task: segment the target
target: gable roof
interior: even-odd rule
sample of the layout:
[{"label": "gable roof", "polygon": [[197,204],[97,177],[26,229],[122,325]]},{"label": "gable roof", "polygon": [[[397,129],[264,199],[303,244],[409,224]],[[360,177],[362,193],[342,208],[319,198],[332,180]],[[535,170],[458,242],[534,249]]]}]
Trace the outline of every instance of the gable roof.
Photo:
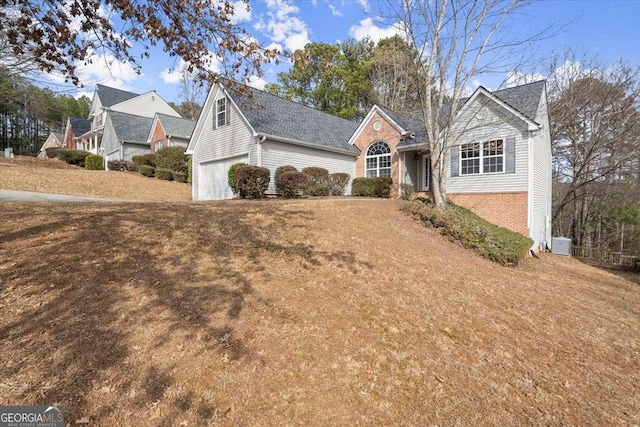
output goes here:
[{"label": "gable roof", "polygon": [[160,113],[156,113],[156,114],[164,129],[167,135],[185,139],[189,139],[193,133],[196,123],[196,121],[188,119],[177,117],[172,116]]},{"label": "gable roof", "polygon": [[360,153],[358,149],[347,142],[359,124],[295,102],[244,85],[243,90],[231,90],[233,100],[238,108],[255,132],[259,134],[303,142],[321,147],[356,153]]},{"label": "gable roof", "polygon": [[545,89],[546,80],[540,80],[540,81],[504,89],[492,92],[492,94],[531,120],[535,120],[542,93]]},{"label": "gable roof", "polygon": [[91,129],[91,121],[80,118],[74,117],[70,117],[69,120],[72,127],[74,137],[77,137],[87,132]]},{"label": "gable roof", "polygon": [[107,108],[130,99],[137,97],[139,94],[134,93],[106,86],[100,84],[96,84],[95,90],[95,94],[99,97],[102,106]]},{"label": "gable roof", "polygon": [[133,142],[148,144],[147,140],[153,120],[152,118],[144,117],[110,110],[109,115],[116,134],[118,141]]}]

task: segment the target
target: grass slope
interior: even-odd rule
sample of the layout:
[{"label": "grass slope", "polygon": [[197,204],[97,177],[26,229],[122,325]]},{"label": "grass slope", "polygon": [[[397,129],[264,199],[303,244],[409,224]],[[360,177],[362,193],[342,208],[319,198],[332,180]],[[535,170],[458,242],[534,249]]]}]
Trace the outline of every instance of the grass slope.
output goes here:
[{"label": "grass slope", "polygon": [[540,260],[528,259],[518,268],[508,269],[473,255],[399,212],[399,203],[385,200],[310,200],[188,204],[3,204],[0,217],[0,404],[64,404],[68,423],[87,416],[98,425],[342,425],[550,425],[631,425],[640,423],[640,288],[629,280],[566,258],[544,255]]}]

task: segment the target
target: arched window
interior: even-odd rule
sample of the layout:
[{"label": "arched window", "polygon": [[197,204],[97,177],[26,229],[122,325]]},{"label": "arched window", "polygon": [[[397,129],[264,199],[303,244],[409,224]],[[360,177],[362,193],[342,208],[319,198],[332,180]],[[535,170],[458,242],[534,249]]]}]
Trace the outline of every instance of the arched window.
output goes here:
[{"label": "arched window", "polygon": [[389,145],[380,141],[372,144],[367,150],[365,158],[365,167],[366,177],[391,177],[391,151]]}]

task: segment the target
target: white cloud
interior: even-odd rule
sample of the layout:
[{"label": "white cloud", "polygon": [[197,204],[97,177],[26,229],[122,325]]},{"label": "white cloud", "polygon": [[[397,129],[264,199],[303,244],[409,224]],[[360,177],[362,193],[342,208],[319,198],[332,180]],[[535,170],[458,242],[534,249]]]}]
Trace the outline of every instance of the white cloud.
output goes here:
[{"label": "white cloud", "polygon": [[358,0],[359,5],[360,5],[364,12],[369,12],[370,8],[368,2],[368,0]]},{"label": "white cloud", "polygon": [[250,86],[260,90],[264,90],[264,88],[267,83],[267,81],[261,77],[253,75],[247,78],[247,84]]},{"label": "white cloud", "polygon": [[237,0],[239,1],[231,2],[234,10],[234,14],[232,19],[234,23],[245,22],[251,21],[252,17],[250,8],[248,10],[248,4],[241,0]]},{"label": "white cloud", "polygon": [[509,71],[505,80],[505,87],[511,87],[521,85],[533,82],[544,79],[544,77],[541,73],[537,73],[527,74],[523,72],[519,71]]},{"label": "white cloud", "polygon": [[378,27],[371,18],[367,18],[360,21],[358,25],[351,26],[348,33],[357,40],[361,40],[368,37],[374,42],[376,43],[383,39],[392,37],[395,35],[402,35],[399,24],[391,25],[387,27]]},{"label": "white cloud", "polygon": [[168,68],[162,71],[159,76],[165,84],[176,84],[180,83],[182,77],[181,70],[187,63],[182,59],[180,59],[179,64],[172,69]]},{"label": "white cloud", "polygon": [[283,43],[286,48],[290,50],[302,49],[309,41],[309,31],[306,22],[296,16],[300,11],[298,7],[293,4],[292,0],[267,0],[267,22],[265,23],[263,19],[259,20],[254,26],[257,30],[265,32],[272,42]]},{"label": "white cloud", "polygon": [[328,4],[328,7],[333,15],[336,16],[340,16],[341,18],[342,14],[341,11],[336,8],[333,4]]}]

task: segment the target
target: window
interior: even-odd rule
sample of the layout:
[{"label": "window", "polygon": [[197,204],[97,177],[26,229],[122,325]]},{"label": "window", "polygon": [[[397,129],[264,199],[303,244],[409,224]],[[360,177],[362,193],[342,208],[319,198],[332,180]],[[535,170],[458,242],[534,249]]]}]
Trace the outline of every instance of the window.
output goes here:
[{"label": "window", "polygon": [[165,147],[165,140],[158,140],[156,143],[156,151],[161,149]]},{"label": "window", "polygon": [[227,98],[221,98],[216,101],[216,104],[215,128],[222,127],[229,124],[229,120],[227,108]]},{"label": "window", "polygon": [[367,150],[365,158],[365,167],[366,177],[391,177],[391,151],[389,146],[383,142],[375,142]]},{"label": "window", "polygon": [[477,143],[462,144],[461,149],[461,160],[460,171],[461,175],[488,173],[497,173],[504,172],[504,141],[501,139]]}]

